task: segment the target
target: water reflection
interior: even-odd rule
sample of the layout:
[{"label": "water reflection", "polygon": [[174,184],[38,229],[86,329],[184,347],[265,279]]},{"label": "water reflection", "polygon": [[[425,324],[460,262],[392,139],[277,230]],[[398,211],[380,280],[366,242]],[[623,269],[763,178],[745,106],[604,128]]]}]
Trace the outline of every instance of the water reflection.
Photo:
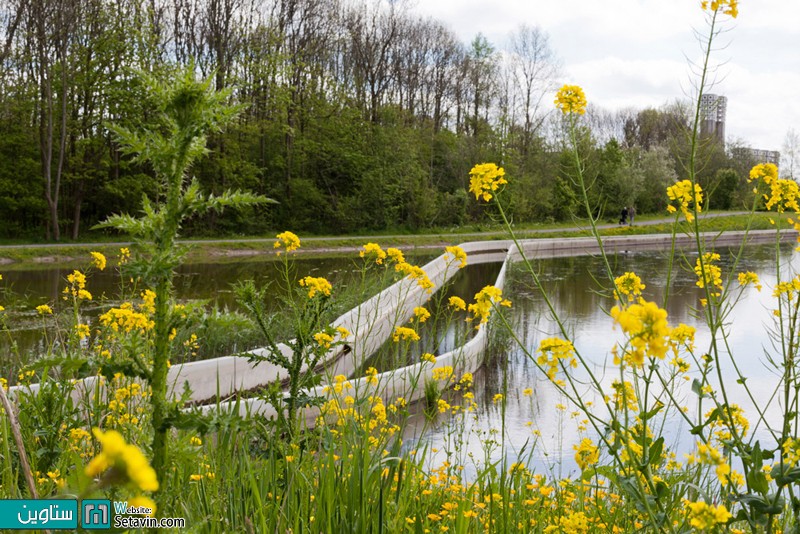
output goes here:
[{"label": "water reflection", "polygon": [[[475,420],[468,418],[465,424],[468,435],[460,458],[468,467],[475,459],[500,458],[498,446],[488,454],[478,437],[488,437],[506,447],[510,462],[520,457],[539,471],[554,469],[575,470],[573,445],[577,443],[582,417],[572,413],[572,407],[539,371],[525,352],[514,343],[506,341],[493,351],[475,381],[475,397],[479,406]],[[736,271],[756,271],[765,287],[760,293],[752,286],[743,289],[739,303],[725,319],[732,355],[723,351],[721,371],[726,380],[731,402],[743,407],[751,422],[750,432],[763,442],[769,442],[771,438],[743,387],[735,383],[733,357],[747,379],[747,383],[760,406],[768,403],[777,384],[776,371],[767,362],[767,355],[777,353],[771,345],[768,332],[776,305],[771,293],[776,281],[774,250],[770,247],[751,247]],[[613,299],[601,293],[595,279],[603,277],[604,267],[597,257],[574,257],[543,260],[535,264],[559,316],[565,319],[577,349],[588,361],[593,373],[606,388],[618,377],[617,367],[613,365],[610,350],[621,335],[606,312],[614,305]],[[541,293],[530,288],[530,277],[515,269],[505,290],[515,305],[508,313],[516,335],[532,355],[542,339],[559,334],[558,324],[551,317]],[[709,350],[710,338],[708,331],[696,317],[703,291],[696,287],[693,256],[673,265],[667,307],[671,327],[683,322],[697,328],[696,355]],[[647,286],[644,297],[663,304],[669,266],[662,252],[648,252],[611,257],[614,276],[634,270]],[[457,419],[450,419],[422,432],[409,432],[405,439],[420,437],[422,443],[441,450],[449,439]],[[692,448],[687,422],[676,416],[661,422],[667,427],[665,439],[680,453]],[[694,415],[698,411],[697,396],[691,392],[691,379],[700,375],[692,369],[689,381],[681,380],[669,390]],[[788,247],[781,250],[786,258],[782,276],[800,265],[800,256]],[[493,403],[493,397],[499,393],[505,394],[505,435],[502,431],[501,404]],[[767,420],[774,425],[780,410],[775,399],[766,413]],[[721,251],[723,273],[732,266],[732,256],[729,251]],[[585,400],[601,403],[587,386],[577,392]],[[590,377],[577,369],[573,376],[585,384]],[[707,399],[701,408],[704,413],[712,408]],[[531,387],[534,393],[527,397],[523,391]]]}]

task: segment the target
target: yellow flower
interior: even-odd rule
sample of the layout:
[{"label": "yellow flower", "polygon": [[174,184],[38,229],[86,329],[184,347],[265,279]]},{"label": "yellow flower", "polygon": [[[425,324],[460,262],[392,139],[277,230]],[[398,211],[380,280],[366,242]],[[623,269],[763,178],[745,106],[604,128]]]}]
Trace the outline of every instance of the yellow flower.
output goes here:
[{"label": "yellow flower", "polygon": [[[415,307],[413,311],[414,315],[418,320],[421,323],[425,322],[431,315],[427,309],[423,307]],[[412,320],[413,322],[413,317]]]},{"label": "yellow flower", "polygon": [[393,341],[396,342],[400,341],[401,339],[407,341],[419,341],[420,337],[416,331],[410,328],[406,327],[396,327],[395,331],[393,334]]},{"label": "yellow flower", "polygon": [[92,257],[92,261],[95,266],[102,271],[105,269],[107,263],[106,258],[102,253],[93,251],[89,253]]},{"label": "yellow flower", "polygon": [[416,281],[418,286],[424,289],[429,293],[431,292],[434,285],[422,268],[405,262],[400,262],[395,265],[395,270],[402,273],[411,279]]},{"label": "yellow flower", "polygon": [[128,262],[131,254],[129,249],[126,247],[122,247],[124,248],[120,248],[120,253],[118,261],[118,265],[122,265]]},{"label": "yellow flower", "polygon": [[102,446],[102,451],[88,463],[85,469],[86,476],[95,477],[108,471],[110,479],[116,481],[121,479],[123,483],[128,483],[142,491],[157,491],[159,486],[156,474],[143,454],[135,445],[127,444],[121,434],[113,430],[104,432],[97,428],[93,428],[93,434]]},{"label": "yellow flower", "polygon": [[[800,207],[798,204],[798,198],[800,195],[800,186],[792,179],[779,179],[774,181],[770,185],[770,196],[764,195],[765,200],[767,201],[765,207],[770,211],[774,206],[778,212],[782,214],[787,208],[796,212],[800,212]],[[775,221],[771,221],[773,225]]]},{"label": "yellow flower", "polygon": [[641,280],[634,272],[626,272],[625,274],[615,279],[615,285],[618,291],[613,295],[616,300],[620,294],[626,296],[629,301],[633,301],[635,297],[640,296],[642,292],[646,287],[641,281]]},{"label": "yellow flower", "polygon": [[736,18],[738,15],[738,0],[701,0],[701,9],[714,12],[720,11],[724,14]]},{"label": "yellow flower", "polygon": [[627,360],[634,365],[639,366],[643,364],[645,356],[664,358],[668,347],[668,339],[671,332],[667,322],[667,310],[660,309],[657,304],[640,299],[639,303],[631,305],[625,309],[621,309],[617,306],[613,306],[610,313],[612,317],[622,328],[629,338],[630,349],[626,354]]},{"label": "yellow flower", "polygon": [[487,322],[492,310],[495,305],[510,306],[511,302],[506,299],[502,299],[502,291],[498,288],[490,285],[483,288],[480,292],[475,295],[475,303],[469,305],[468,310],[472,315],[471,320],[480,319],[478,327],[482,324]]},{"label": "yellow flower", "polygon": [[79,337],[80,339],[84,339],[90,335],[90,330],[88,325],[84,324],[77,324],[75,327],[76,333]]},{"label": "yellow flower", "polygon": [[688,504],[690,521],[690,525],[701,530],[712,529],[715,525],[725,523],[732,517],[724,505],[711,506],[701,501]]},{"label": "yellow flower", "polygon": [[190,477],[190,481],[201,481],[203,478],[203,476],[199,474],[191,474]]},{"label": "yellow flower", "polygon": [[[676,201],[681,205],[679,206],[688,222],[694,221],[694,213],[688,208],[692,202],[698,213],[701,212],[703,199],[702,189],[699,184],[692,185],[691,180],[687,180],[678,181],[674,185],[667,188],[667,194],[670,200]],[[674,213],[677,209],[670,205],[666,207],[670,213]]]},{"label": "yellow flower", "polygon": [[702,265],[699,256],[696,261],[695,272],[698,278],[696,285],[701,288],[708,287],[717,289],[709,294],[715,296],[720,296],[720,292],[723,287],[721,275],[721,268],[713,263],[720,260],[720,255],[716,253],[704,253],[702,257]]},{"label": "yellow flower", "polygon": [[464,268],[467,264],[467,256],[465,252],[461,247],[457,246],[447,246],[445,249],[445,261],[449,261],[451,255],[454,261],[460,261],[459,268]]},{"label": "yellow flower", "polygon": [[395,248],[389,247],[391,248],[387,248],[386,252],[391,261],[395,263],[405,263],[404,255],[401,250]]},{"label": "yellow flower", "polygon": [[494,193],[501,185],[509,183],[504,177],[505,173],[504,169],[493,163],[476,164],[470,171],[470,181],[469,190],[475,195],[476,200],[482,198],[487,202],[492,199]]},{"label": "yellow flower", "polygon": [[533,389],[531,388],[525,388],[523,391],[523,395],[526,396],[531,396],[533,393]]},{"label": "yellow flower", "polygon": [[38,306],[37,305],[36,309],[40,316],[41,315],[49,314],[53,314],[53,311],[49,305],[45,304],[42,305]]},{"label": "yellow flower", "polygon": [[564,114],[575,113],[582,115],[586,112],[587,101],[583,90],[580,86],[574,85],[563,85],[558,91],[554,102],[557,108]]},{"label": "yellow flower", "polygon": [[599,451],[590,438],[583,438],[579,445],[574,445],[573,448],[576,452],[575,457],[576,462],[581,469],[581,470],[585,470],[587,467],[595,465],[599,459]]},{"label": "yellow flower", "polygon": [[[276,240],[273,246],[275,249],[279,248],[284,247],[287,252],[294,251],[300,247],[300,240],[297,235],[289,231],[286,231],[281,233],[276,236]],[[279,250],[278,254],[279,256],[281,252]]]},{"label": "yellow flower", "polygon": [[365,372],[366,380],[368,384],[377,385],[378,383],[377,374],[379,373],[375,367],[369,367]]},{"label": "yellow flower", "polygon": [[628,381],[621,382],[616,379],[612,383],[612,388],[614,391],[614,402],[618,411],[626,408],[632,411],[638,411],[638,407],[636,395],[632,384]]},{"label": "yellow flower", "polygon": [[335,328],[341,339],[345,339],[349,337],[350,337],[351,333],[350,332],[347,328],[340,326],[339,326]]},{"label": "yellow flower", "polygon": [[313,336],[315,340],[318,344],[326,349],[330,347],[334,340],[332,336],[324,332],[318,332]]},{"label": "yellow flower", "polygon": [[308,288],[308,298],[314,298],[315,294],[320,293],[325,296],[331,296],[332,285],[324,277],[315,277],[307,276],[298,282],[300,285]]},{"label": "yellow flower", "polygon": [[448,305],[456,310],[466,310],[466,304],[464,300],[457,296],[451,296],[448,301]]},{"label": "yellow flower", "polygon": [[435,364],[437,360],[435,356],[433,354],[429,353],[423,353],[420,358],[421,361],[430,363]]},{"label": "yellow flower", "polygon": [[368,243],[363,245],[362,249],[359,254],[362,258],[366,257],[370,259],[374,259],[375,263],[379,265],[383,263],[387,256],[386,252],[376,243]]},{"label": "yellow flower", "polygon": [[575,357],[575,350],[572,342],[553,337],[541,340],[538,350],[540,354],[537,359],[537,363],[546,368],[546,373],[551,380],[554,380],[559,368],[559,360],[566,360],[568,365],[573,368],[577,366],[577,361]]},{"label": "yellow flower", "polygon": [[504,395],[500,393],[498,393],[493,396],[493,403],[497,404],[498,403],[503,401],[504,397]]},{"label": "yellow flower", "polygon": [[202,444],[202,439],[198,438],[200,437],[192,436],[190,439],[191,446],[192,445],[197,446],[201,446]]},{"label": "yellow flower", "polygon": [[757,274],[753,272],[742,272],[738,274],[738,279],[740,286],[746,286],[752,283],[759,293],[763,289]]},{"label": "yellow flower", "polygon": [[771,163],[763,163],[754,166],[749,173],[748,181],[759,180],[763,180],[768,186],[778,180],[778,170],[777,166]]}]

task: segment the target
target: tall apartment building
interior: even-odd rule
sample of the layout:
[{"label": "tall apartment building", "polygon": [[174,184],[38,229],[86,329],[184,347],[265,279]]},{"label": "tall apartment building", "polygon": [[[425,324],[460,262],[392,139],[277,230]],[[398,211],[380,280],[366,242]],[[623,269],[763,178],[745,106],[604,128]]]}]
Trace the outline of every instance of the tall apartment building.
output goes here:
[{"label": "tall apartment building", "polygon": [[774,151],[758,149],[748,149],[749,154],[756,163],[771,163],[777,166],[781,165],[780,164],[780,151]]},{"label": "tall apartment building", "polygon": [[701,96],[700,105],[700,113],[701,117],[700,129],[701,135],[715,137],[724,147],[725,139],[725,125],[727,101],[727,97],[719,95],[709,94],[705,94]]}]

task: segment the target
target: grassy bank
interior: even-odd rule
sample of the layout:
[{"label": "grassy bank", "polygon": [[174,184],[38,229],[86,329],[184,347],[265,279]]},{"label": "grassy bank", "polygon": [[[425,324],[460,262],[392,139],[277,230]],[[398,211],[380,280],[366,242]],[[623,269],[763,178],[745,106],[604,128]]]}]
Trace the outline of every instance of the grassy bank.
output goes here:
[{"label": "grassy bank", "polygon": [[[368,241],[377,241],[383,245],[404,248],[433,248],[468,241],[502,239],[507,236],[498,225],[465,227],[414,234],[376,234],[352,236],[301,236],[303,244],[300,254],[309,257],[351,253]],[[96,250],[112,258],[118,254],[119,248],[131,244],[125,238],[112,241],[95,241],[87,243],[31,244],[0,244],[0,263],[3,269],[26,269],[49,266],[54,264],[67,265],[83,260],[88,250]],[[187,262],[222,262],[237,261],[245,257],[274,255],[274,236],[245,237],[210,239],[190,239],[182,242],[190,247]],[[771,219],[776,220],[777,214],[758,213],[753,216],[739,213],[711,212],[701,219],[701,231],[716,232],[743,230],[750,224],[751,229],[772,229]],[[584,237],[590,235],[586,222],[579,220],[574,222],[555,224],[518,224],[515,229],[520,238],[551,238]],[[673,220],[650,215],[639,217],[635,226],[603,225],[600,230],[601,235],[635,235],[671,232]]]}]

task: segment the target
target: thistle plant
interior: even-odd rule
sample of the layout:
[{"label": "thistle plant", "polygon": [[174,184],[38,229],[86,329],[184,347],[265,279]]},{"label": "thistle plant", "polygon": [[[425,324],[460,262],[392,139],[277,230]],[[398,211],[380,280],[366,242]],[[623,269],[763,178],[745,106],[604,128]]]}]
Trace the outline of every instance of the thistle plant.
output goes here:
[{"label": "thistle plant", "polygon": [[127,233],[136,240],[131,261],[126,266],[130,274],[155,291],[154,314],[154,349],[152,362],[139,362],[136,375],[148,381],[152,389],[152,420],[154,431],[152,447],[154,469],[161,474],[167,465],[167,434],[177,413],[167,395],[167,375],[173,317],[171,311],[175,270],[183,260],[186,249],[177,243],[182,224],[188,217],[210,211],[221,211],[226,207],[240,207],[266,202],[265,198],[247,193],[227,192],[219,196],[203,194],[197,181],[191,177],[191,166],[207,152],[206,136],[218,131],[237,116],[237,108],[229,104],[229,92],[212,90],[211,80],[197,82],[193,69],[189,68],[166,84],[150,79],[146,80],[154,106],[153,121],[147,129],[137,132],[121,126],[112,128],[123,151],[133,157],[133,161],[151,166],[160,186],[158,199],[143,197],[142,216],[114,215],[100,225]]}]

